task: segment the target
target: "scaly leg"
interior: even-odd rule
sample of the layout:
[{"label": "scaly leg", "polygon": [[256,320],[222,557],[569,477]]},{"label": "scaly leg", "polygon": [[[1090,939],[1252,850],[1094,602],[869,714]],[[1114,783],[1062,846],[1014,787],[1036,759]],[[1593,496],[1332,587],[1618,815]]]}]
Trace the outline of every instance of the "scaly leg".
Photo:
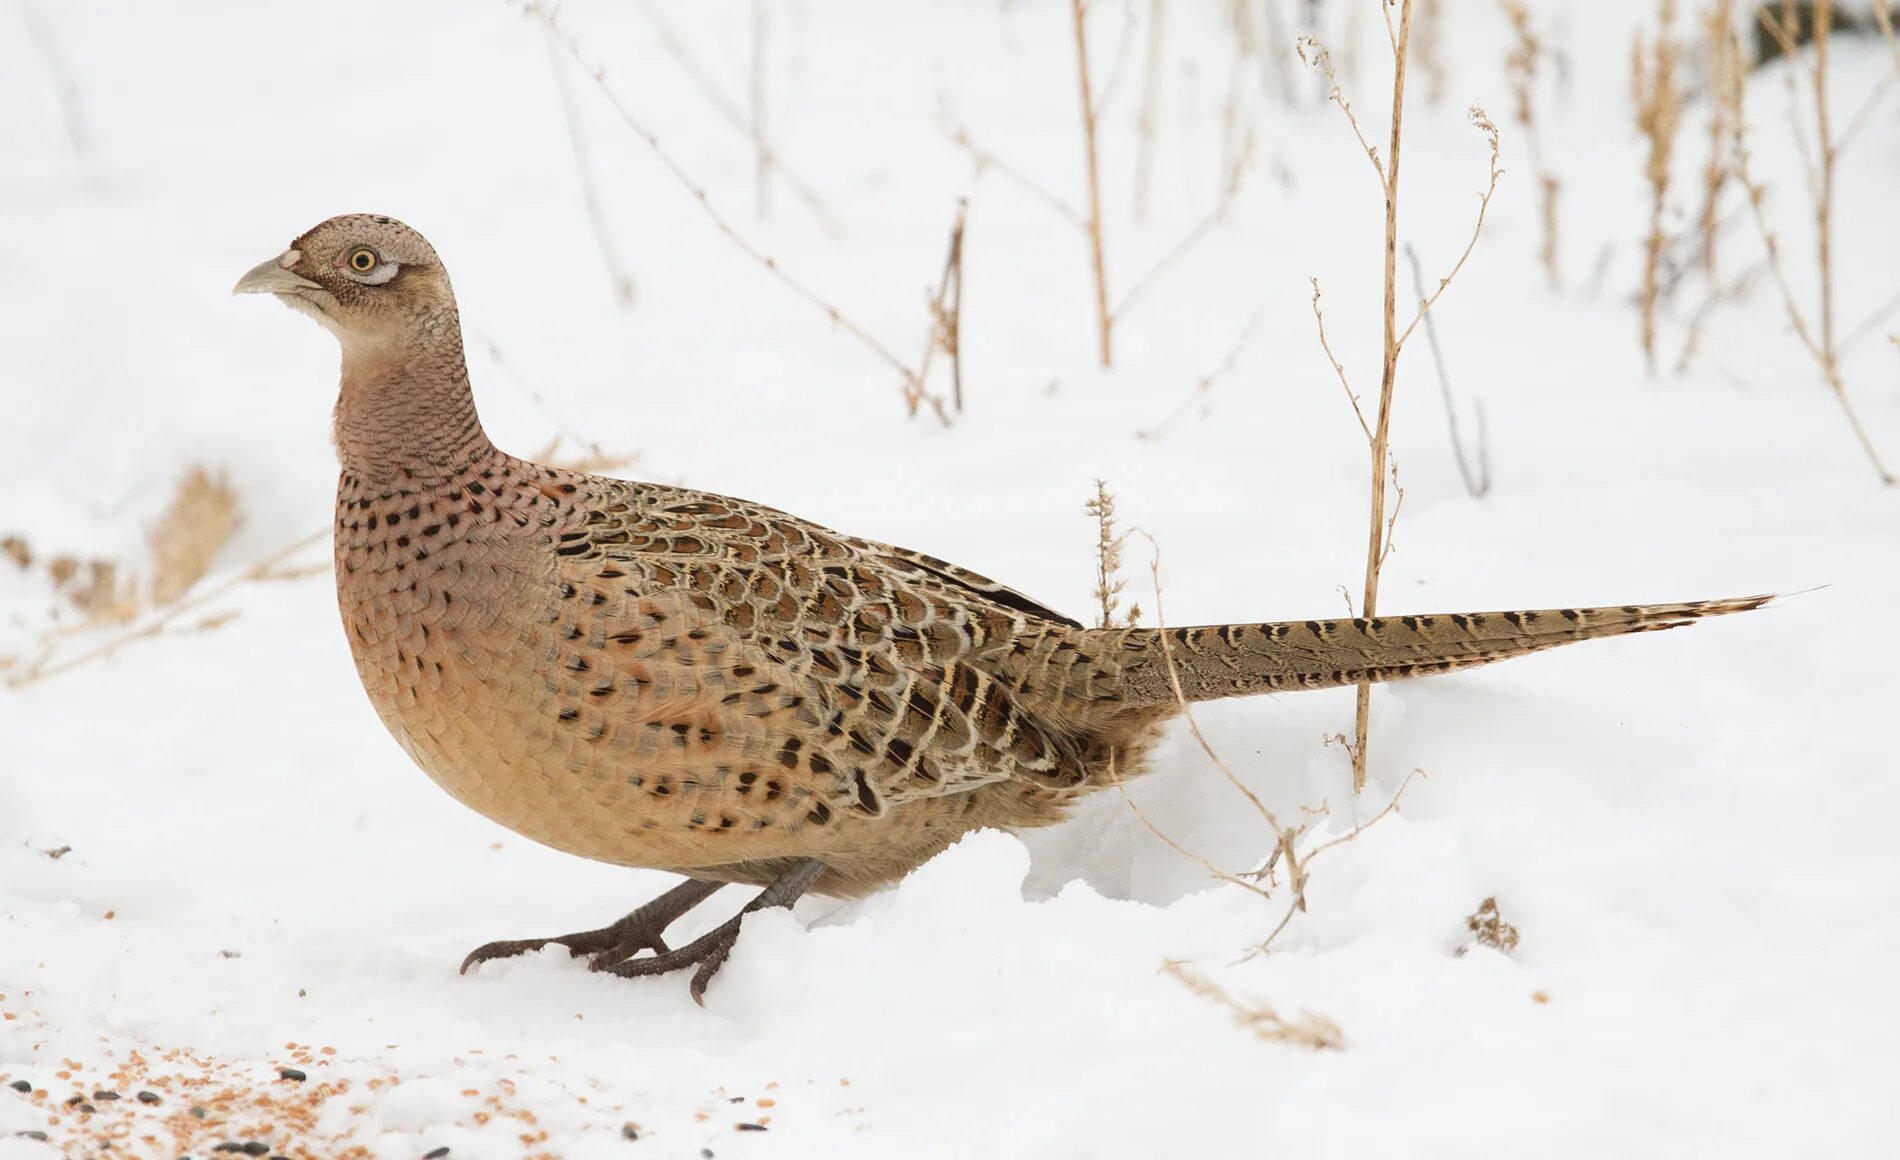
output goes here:
[{"label": "scaly leg", "polygon": [[666,927],[725,885],[723,883],[688,879],[617,921],[603,928],[556,937],[490,942],[472,951],[461,964],[461,974],[480,963],[539,950],[550,944],[566,946],[573,957],[589,956],[595,969],[623,961],[647,949],[663,954],[669,950],[662,936]]},{"label": "scaly leg", "polygon": [[768,907],[789,907],[811,887],[827,868],[821,860],[801,859],[776,879],[737,915],[705,935],[677,949],[661,952],[653,956],[594,962],[591,968],[630,978],[668,973],[691,966],[695,969],[688,988],[693,999],[703,1007],[705,987],[727,959],[736,942],[745,915]]}]

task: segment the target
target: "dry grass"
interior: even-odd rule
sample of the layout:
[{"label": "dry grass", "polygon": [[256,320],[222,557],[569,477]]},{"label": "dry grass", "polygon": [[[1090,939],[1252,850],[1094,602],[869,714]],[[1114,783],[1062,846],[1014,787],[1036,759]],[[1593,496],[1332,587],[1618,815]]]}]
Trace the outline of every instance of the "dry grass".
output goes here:
[{"label": "dry grass", "polygon": [[1116,498],[1107,488],[1104,480],[1098,479],[1094,481],[1095,494],[1085,505],[1085,512],[1096,520],[1097,527],[1095,596],[1099,607],[1098,628],[1131,627],[1138,623],[1140,613],[1139,604],[1131,605],[1124,617],[1120,608],[1120,598],[1127,581],[1121,576],[1122,552],[1127,534],[1116,532]]},{"label": "dry grass", "polygon": [[926,404],[942,424],[949,425],[949,414],[940,398],[926,391],[916,369],[905,363],[869,331],[844,313],[840,308],[741,234],[714,204],[705,188],[692,178],[670,152],[662,147],[656,134],[631,109],[607,83],[605,69],[588,58],[577,39],[560,24],[556,9],[546,3],[530,3],[525,11],[542,21],[544,26],[593,83],[622,122],[644,142],[667,173],[686,190],[718,232],[777,281],[824,314],[835,325],[900,375],[906,411],[913,415]]},{"label": "dry grass", "polygon": [[1303,1012],[1297,1019],[1287,1020],[1265,1003],[1240,1001],[1211,980],[1194,972],[1183,963],[1169,959],[1161,969],[1197,995],[1228,1009],[1238,1024],[1263,1040],[1318,1050],[1336,1050],[1345,1047],[1343,1031],[1332,1019]]},{"label": "dry grass", "polygon": [[[1265,824],[1274,838],[1271,853],[1251,870],[1237,873],[1220,867],[1176,840],[1153,822],[1112,775],[1130,811],[1147,830],[1176,853],[1202,867],[1211,877],[1249,892],[1272,904],[1285,903],[1280,918],[1249,954],[1266,953],[1296,914],[1305,910],[1309,866],[1320,854],[1349,842],[1399,809],[1400,801],[1418,770],[1407,776],[1384,807],[1346,832],[1315,843],[1307,838],[1310,820],[1330,814],[1328,805],[1303,810],[1304,820],[1295,825],[1286,826],[1255,792],[1246,785],[1207,740],[1182,689],[1168,632],[1157,633],[1170,685],[1183,720],[1198,747],[1232,788]],[[1106,525],[1098,514],[1098,577],[1101,589],[1120,593],[1120,550],[1125,538],[1114,533],[1111,503]],[[1159,574],[1159,549],[1151,534],[1133,529],[1147,539],[1153,553],[1150,564],[1157,628],[1167,628]],[[1285,872],[1288,888],[1284,896],[1277,896],[1278,873]],[[1113,545],[1113,552],[1103,552],[1103,544]],[[1090,504],[1090,514],[1097,514],[1098,505]]]},{"label": "dry grass", "polygon": [[1681,118],[1681,94],[1678,81],[1681,47],[1675,36],[1676,0],[1659,0],[1658,30],[1652,42],[1639,33],[1632,49],[1632,91],[1636,112],[1636,127],[1649,147],[1644,172],[1650,195],[1650,225],[1643,244],[1644,259],[1639,303],[1641,343],[1650,375],[1656,374],[1657,320],[1661,295],[1659,273],[1667,237],[1664,228],[1669,192],[1674,145]]},{"label": "dry grass", "polygon": [[152,558],[151,605],[161,607],[176,602],[203,577],[221,549],[233,535],[240,523],[237,495],[222,477],[214,476],[198,465],[191,467],[177,485],[172,500],[148,538]]},{"label": "dry grass", "polygon": [[[164,512],[147,537],[150,561],[145,582],[113,560],[59,556],[38,560],[24,537],[10,536],[0,543],[0,550],[20,569],[41,569],[58,597],[80,616],[77,624],[61,625],[57,611],[40,639],[37,657],[23,665],[14,659],[0,667],[8,670],[8,687],[26,685],[111,653],[131,639],[155,635],[202,601],[189,596],[240,524],[238,496],[228,484],[202,467],[193,466],[181,477]],[[151,618],[144,626],[69,656],[61,656],[62,645],[76,634],[130,624],[142,616]],[[208,632],[228,622],[232,613],[200,619],[184,631]]]}]

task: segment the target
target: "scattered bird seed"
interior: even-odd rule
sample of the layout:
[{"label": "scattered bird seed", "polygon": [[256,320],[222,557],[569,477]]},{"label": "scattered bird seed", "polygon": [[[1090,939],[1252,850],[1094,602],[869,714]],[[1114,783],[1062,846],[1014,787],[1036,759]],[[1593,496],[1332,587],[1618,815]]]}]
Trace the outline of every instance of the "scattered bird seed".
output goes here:
[{"label": "scattered bird seed", "polygon": [[77,1105],[76,1110],[83,1114],[95,1114],[97,1110],[96,1106],[89,1102],[82,1102]]},{"label": "scattered bird seed", "polygon": [[763,1124],[752,1122],[739,1122],[734,1125],[735,1130],[742,1131],[763,1132],[769,1130],[767,1126]]},{"label": "scattered bird seed", "polygon": [[33,1089],[30,1082],[22,1079],[12,1082],[10,1086],[14,1090],[24,1093],[30,1093]]},{"label": "scattered bird seed", "polygon": [[307,1076],[305,1072],[299,1069],[286,1067],[279,1069],[279,1075],[282,1079],[300,1082],[307,1080]]},{"label": "scattered bird seed", "polygon": [[157,1104],[161,1102],[161,1098],[155,1093],[148,1090],[143,1090],[137,1093],[136,1098],[139,1102],[146,1104]]},{"label": "scattered bird seed", "polygon": [[64,1101],[65,1105],[70,1107],[85,1102],[85,1098],[83,1094],[75,1094]]},{"label": "scattered bird seed", "polygon": [[633,1124],[628,1123],[623,1125],[621,1132],[623,1138],[631,1141],[639,1139],[639,1131]]},{"label": "scattered bird seed", "polygon": [[23,1130],[13,1134],[18,1137],[41,1142],[46,1142],[49,1138],[46,1132],[36,1130]]},{"label": "scattered bird seed", "polygon": [[439,1160],[450,1155],[450,1148],[445,1146],[434,1149],[423,1156],[422,1160]]},{"label": "scattered bird seed", "polygon": [[206,1109],[201,1106],[192,1106],[189,1110],[190,1115],[199,1119],[204,1119],[208,1114]]},{"label": "scattered bird seed", "polygon": [[118,1100],[122,1097],[115,1091],[101,1089],[94,1092],[92,1098],[101,1101],[114,1101]]},{"label": "scattered bird seed", "polygon": [[221,957],[228,959],[236,959],[242,957],[242,952],[235,950],[224,949],[218,952]]},{"label": "scattered bird seed", "polygon": [[214,1146],[213,1152],[238,1153],[253,1156],[264,1156],[271,1150],[268,1145],[258,1141],[232,1142],[227,1141]]}]

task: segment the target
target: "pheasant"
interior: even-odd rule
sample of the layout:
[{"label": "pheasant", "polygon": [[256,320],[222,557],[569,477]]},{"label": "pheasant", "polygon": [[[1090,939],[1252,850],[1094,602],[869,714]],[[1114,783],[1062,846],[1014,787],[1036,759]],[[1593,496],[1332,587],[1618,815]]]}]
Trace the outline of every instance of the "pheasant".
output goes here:
[{"label": "pheasant", "polygon": [[[326,220],[241,278],[234,293],[269,293],[327,326],[343,350],[334,435],[340,466],[334,541],[338,604],[359,677],[383,723],[421,769],[462,804],[535,841],[591,860],[680,873],[685,881],[607,927],[565,936],[486,943],[461,968],[557,943],[599,970],[633,978],[690,968],[695,1001],[733,949],[746,913],[792,903],[808,891],[851,898],[892,882],[979,826],[1017,829],[1055,824],[1079,798],[1141,771],[1163,725],[1191,702],[1443,673],[1592,638],[1663,629],[1762,606],[1768,597],[1630,606],[1162,628],[1090,628],[1000,583],[923,553],[845,535],[754,502],[699,491],[585,474],[509,456],[489,442],[472,401],[455,298],[441,261],[422,235],[387,216],[351,215]],[[663,938],[671,922],[731,882],[765,888],[729,921],[677,948]]]}]

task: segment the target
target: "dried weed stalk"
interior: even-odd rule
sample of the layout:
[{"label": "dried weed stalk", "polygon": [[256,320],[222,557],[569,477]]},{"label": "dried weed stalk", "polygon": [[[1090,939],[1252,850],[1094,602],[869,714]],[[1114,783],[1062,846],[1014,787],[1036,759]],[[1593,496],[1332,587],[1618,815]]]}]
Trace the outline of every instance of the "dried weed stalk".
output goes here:
[{"label": "dried weed stalk", "polygon": [[86,117],[78,75],[65,51],[33,0],[23,0],[21,14],[28,38],[41,59],[57,99],[68,144],[75,154],[83,157],[91,152],[92,140]]},{"label": "dried weed stalk", "polygon": [[549,3],[533,2],[525,10],[542,21],[577,65],[588,75],[619,118],[645,142],[667,173],[685,188],[717,230],[740,251],[801,298],[825,314],[836,325],[900,375],[907,412],[913,415],[926,403],[942,424],[949,425],[949,415],[941,399],[926,390],[915,369],[908,366],[865,328],[844,314],[842,310],[740,234],[713,204],[705,188],[697,183],[671,154],[661,147],[656,134],[624,103],[606,81],[605,68],[590,61],[576,38],[560,25],[555,9]]},{"label": "dried weed stalk", "polygon": [[1649,374],[1656,374],[1656,323],[1660,298],[1659,273],[1666,237],[1664,229],[1674,144],[1681,117],[1681,96],[1677,75],[1682,49],[1674,34],[1676,0],[1660,0],[1658,26],[1653,44],[1638,33],[1632,49],[1632,92],[1635,100],[1636,126],[1649,145],[1644,175],[1650,190],[1650,225],[1644,241],[1644,260],[1639,304],[1641,341]]},{"label": "dried weed stalk", "polygon": [[764,193],[760,184],[774,174],[799,200],[832,238],[844,237],[844,229],[810,182],[776,151],[764,129],[763,67],[766,32],[760,7],[754,6],[752,69],[747,97],[755,112],[749,117],[711,74],[666,19],[657,0],[640,0],[639,7],[664,47],[722,120],[751,144],[755,155],[755,197],[763,208]]},{"label": "dried weed stalk", "polygon": [[1733,175],[1732,144],[1734,129],[1742,114],[1742,92],[1748,68],[1734,29],[1734,0],[1713,0],[1702,16],[1708,60],[1709,132],[1703,178],[1703,199],[1697,226],[1699,261],[1706,278],[1713,282],[1717,277],[1717,246],[1721,198]]},{"label": "dried weed stalk", "polygon": [[931,321],[929,338],[919,362],[917,377],[920,382],[927,382],[934,356],[940,351],[949,357],[952,377],[952,406],[959,415],[964,407],[961,368],[960,325],[961,291],[963,283],[963,245],[968,206],[968,199],[959,199],[944,267],[935,293],[928,296],[927,304]]},{"label": "dried weed stalk", "polygon": [[1515,118],[1522,127],[1538,185],[1541,228],[1540,260],[1545,270],[1549,287],[1554,290],[1561,287],[1559,256],[1558,208],[1561,180],[1548,167],[1542,150],[1535,96],[1541,65],[1545,56],[1544,46],[1534,30],[1529,12],[1522,0],[1499,0],[1512,32],[1512,40],[1506,55],[1506,73],[1511,85]]},{"label": "dried weed stalk", "polygon": [[[1421,296],[1415,313],[1403,329],[1399,329],[1396,308],[1397,220],[1404,96],[1414,0],[1400,0],[1399,23],[1394,28],[1389,6],[1383,9],[1394,66],[1389,144],[1385,157],[1367,140],[1338,82],[1331,56],[1313,37],[1300,39],[1300,57],[1318,69],[1329,85],[1328,98],[1340,107],[1379,181],[1385,203],[1384,228],[1383,358],[1378,410],[1370,422],[1351,386],[1344,365],[1333,353],[1325,332],[1319,281],[1314,277],[1312,303],[1322,350],[1335,371],[1368,443],[1371,479],[1365,576],[1360,616],[1376,616],[1379,583],[1403,495],[1397,484],[1397,465],[1390,451],[1390,425],[1398,362],[1403,346],[1460,270],[1474,248],[1500,176],[1498,129],[1479,106],[1471,106],[1468,119],[1486,136],[1490,156],[1488,184],[1482,193],[1472,232],[1457,260],[1429,294]],[[1348,748],[1352,762],[1355,793],[1365,787],[1371,683],[1358,686],[1354,741]],[[1397,496],[1388,510],[1388,481]]]},{"label": "dried weed stalk", "polygon": [[[1793,329],[1816,363],[1823,380],[1840,405],[1856,439],[1884,485],[1896,483],[1850,400],[1840,365],[1845,348],[1838,338],[1834,291],[1834,194],[1840,153],[1884,93],[1891,72],[1838,136],[1834,131],[1828,89],[1831,35],[1834,15],[1832,0],[1816,0],[1812,7],[1812,60],[1804,59],[1795,40],[1798,32],[1795,5],[1785,1],[1777,14],[1757,5],[1758,22],[1775,38],[1787,59],[1784,68],[1800,70],[1809,87],[1816,152],[1804,173],[1812,198],[1819,300],[1813,319],[1798,301],[1785,272],[1779,240],[1767,222],[1764,210],[1766,188],[1751,174],[1747,119],[1739,108],[1734,123],[1734,167],[1766,251],[1769,265]],[[1896,71],[1900,71],[1900,48],[1896,46],[1891,19],[1881,4],[1874,5],[1876,24],[1896,56]],[[1797,111],[1797,132],[1802,125]]]},{"label": "dried weed stalk", "polygon": [[[180,479],[166,510],[148,537],[151,559],[151,579],[142,585],[135,577],[121,577],[118,565],[108,560],[80,560],[62,556],[46,561],[44,568],[55,590],[83,617],[77,625],[49,630],[42,635],[38,657],[7,676],[9,688],[27,685],[112,653],[132,640],[158,635],[184,615],[234,585],[230,582],[191,594],[239,524],[237,497],[228,484],[195,465]],[[61,642],[76,633],[130,624],[144,615],[148,622],[68,657],[59,656]],[[19,537],[8,537],[5,554],[25,568],[36,564],[27,543]],[[230,621],[232,613],[201,618],[181,631],[208,632]]]},{"label": "dried weed stalk", "polygon": [[1112,318],[1109,311],[1106,266],[1102,233],[1103,218],[1100,191],[1097,132],[1099,111],[1091,83],[1086,28],[1088,0],[1070,0],[1077,59],[1089,210],[1085,223],[1085,230],[1089,240],[1094,287],[1094,301],[1098,325],[1098,349],[1100,366],[1112,366]]},{"label": "dried weed stalk", "polygon": [[1212,981],[1194,972],[1182,962],[1168,959],[1163,966],[1163,971],[1180,982],[1196,995],[1229,1009],[1237,1023],[1263,1040],[1320,1050],[1336,1050],[1344,1047],[1344,1035],[1340,1027],[1331,1019],[1304,1011],[1297,1020],[1287,1020],[1265,1003],[1243,1003]]},{"label": "dried weed stalk", "polygon": [[1121,554],[1127,535],[1116,531],[1115,497],[1107,488],[1104,480],[1098,479],[1094,481],[1095,495],[1085,503],[1085,512],[1095,519],[1097,528],[1095,596],[1099,606],[1098,628],[1134,627],[1139,621],[1140,609],[1138,604],[1131,605],[1124,617],[1120,612],[1120,597],[1127,583],[1121,575]]},{"label": "dried weed stalk", "polygon": [[1239,358],[1267,316],[1268,308],[1264,305],[1254,311],[1227,349],[1215,367],[1199,376],[1191,390],[1178,406],[1158,422],[1136,432],[1137,438],[1148,439],[1157,437],[1186,414],[1211,391],[1214,385],[1231,373]]},{"label": "dried weed stalk", "polygon": [[1149,0],[1146,46],[1141,101],[1136,123],[1137,143],[1132,214],[1135,222],[1143,222],[1147,219],[1164,55],[1164,0]]},{"label": "dried weed stalk", "polygon": [[544,42],[553,74],[581,189],[583,205],[609,280],[617,309],[624,313],[632,308],[635,295],[635,284],[613,238],[600,197],[597,177],[560,46],[551,28],[544,28]]},{"label": "dried weed stalk", "polygon": [[[1482,399],[1475,401],[1476,446],[1475,455],[1468,454],[1462,435],[1452,388],[1436,333],[1435,321],[1428,312],[1423,319],[1425,337],[1431,354],[1446,413],[1454,459],[1466,491],[1473,498],[1483,498],[1490,490],[1491,478],[1487,431]],[[1406,254],[1411,270],[1415,294],[1422,301],[1426,296],[1421,265],[1415,247],[1407,243]]]}]

